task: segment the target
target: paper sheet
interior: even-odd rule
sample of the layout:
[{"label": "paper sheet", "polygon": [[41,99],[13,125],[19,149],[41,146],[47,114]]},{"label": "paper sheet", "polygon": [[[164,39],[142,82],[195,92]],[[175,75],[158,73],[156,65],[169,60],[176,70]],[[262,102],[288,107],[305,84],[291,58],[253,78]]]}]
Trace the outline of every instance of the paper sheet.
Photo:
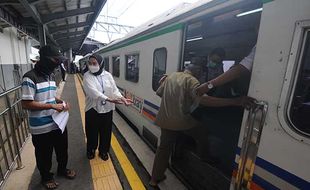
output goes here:
[{"label": "paper sheet", "polygon": [[[69,112],[67,111],[63,111],[61,112],[55,111],[53,115],[52,116],[52,117],[54,121],[61,130],[62,132],[63,133],[67,124],[69,117]],[[66,106],[65,102],[63,102],[63,105]]]}]

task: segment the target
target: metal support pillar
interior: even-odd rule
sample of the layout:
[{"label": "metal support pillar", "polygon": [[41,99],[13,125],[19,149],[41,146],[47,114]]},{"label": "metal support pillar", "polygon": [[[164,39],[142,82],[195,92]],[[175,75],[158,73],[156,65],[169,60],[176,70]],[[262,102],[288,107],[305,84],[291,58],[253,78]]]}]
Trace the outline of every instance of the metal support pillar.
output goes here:
[{"label": "metal support pillar", "polygon": [[71,73],[72,67],[71,62],[73,61],[72,56],[72,48],[71,48],[64,53],[65,55],[68,59],[68,73]]},{"label": "metal support pillar", "polygon": [[44,28],[44,26],[43,25],[39,25],[38,27],[38,31],[40,44],[41,47],[46,45],[46,34]]}]

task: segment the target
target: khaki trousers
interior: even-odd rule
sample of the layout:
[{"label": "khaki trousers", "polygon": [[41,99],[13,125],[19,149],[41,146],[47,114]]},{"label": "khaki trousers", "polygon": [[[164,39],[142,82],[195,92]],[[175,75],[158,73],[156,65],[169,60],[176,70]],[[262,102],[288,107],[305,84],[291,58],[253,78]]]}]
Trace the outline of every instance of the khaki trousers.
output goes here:
[{"label": "khaki trousers", "polygon": [[159,180],[163,178],[165,172],[168,167],[169,163],[169,158],[172,151],[173,146],[176,141],[177,138],[180,133],[180,131],[174,131],[165,129],[161,129],[160,145],[159,146],[156,151],[156,153],[153,165],[152,176],[155,180]]}]

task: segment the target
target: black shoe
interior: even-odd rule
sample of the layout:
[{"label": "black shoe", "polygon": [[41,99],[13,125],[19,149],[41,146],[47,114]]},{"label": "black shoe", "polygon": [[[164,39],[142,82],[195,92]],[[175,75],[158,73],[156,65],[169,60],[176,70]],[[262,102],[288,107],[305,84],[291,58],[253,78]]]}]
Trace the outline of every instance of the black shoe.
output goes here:
[{"label": "black shoe", "polygon": [[87,158],[90,160],[94,158],[95,156],[95,150],[91,150],[93,151],[87,151]]},{"label": "black shoe", "polygon": [[99,157],[103,160],[106,161],[110,158],[109,157],[108,153],[99,153]]}]

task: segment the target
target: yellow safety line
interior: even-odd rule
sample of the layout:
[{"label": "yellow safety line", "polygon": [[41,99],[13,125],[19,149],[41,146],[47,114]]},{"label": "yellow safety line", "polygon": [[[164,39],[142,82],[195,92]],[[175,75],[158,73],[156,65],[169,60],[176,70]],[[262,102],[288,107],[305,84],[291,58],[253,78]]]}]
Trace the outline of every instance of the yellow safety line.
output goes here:
[{"label": "yellow safety line", "polygon": [[113,150],[114,151],[119,162],[120,163],[123,170],[130,185],[133,190],[144,190],[145,188],[141,180],[134,169],[120,145],[113,133],[112,135],[112,139],[111,143]]},{"label": "yellow safety line", "polygon": [[[113,133],[112,134],[111,145],[114,152],[117,158],[126,177],[130,185],[133,190],[145,190],[145,188],[140,178],[137,174],[131,163],[128,159],[126,155],[118,141]],[[75,75],[75,81],[78,93],[79,103],[80,107],[80,111],[82,119],[83,125],[84,126],[85,121],[84,114],[81,113],[84,113],[84,104],[85,96],[82,90],[82,87],[78,79],[79,78],[81,82],[81,78],[80,77]]]}]

